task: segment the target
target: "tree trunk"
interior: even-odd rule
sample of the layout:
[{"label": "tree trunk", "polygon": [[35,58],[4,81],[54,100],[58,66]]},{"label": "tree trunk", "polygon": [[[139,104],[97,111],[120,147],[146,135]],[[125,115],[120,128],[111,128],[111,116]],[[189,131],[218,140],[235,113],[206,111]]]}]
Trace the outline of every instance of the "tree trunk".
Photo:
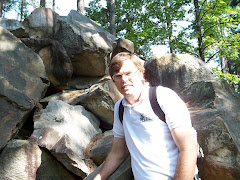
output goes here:
[{"label": "tree trunk", "polygon": [[202,39],[201,21],[200,17],[200,13],[198,0],[194,0],[195,15],[195,19],[196,31],[198,35],[198,46],[199,56],[205,63],[204,52],[204,51]]},{"label": "tree trunk", "polygon": [[169,13],[171,7],[170,6],[168,1],[166,0],[164,1],[165,9],[165,13],[166,19],[165,19],[167,26],[167,30],[168,42],[170,50],[170,53],[175,53],[174,44],[173,46],[172,37],[172,31],[173,31],[171,19]]},{"label": "tree trunk", "polygon": [[110,16],[110,33],[115,36],[116,36],[116,32],[115,19],[115,0],[110,0],[109,14]]},{"label": "tree trunk", "polygon": [[46,7],[46,0],[40,0],[40,7]]},{"label": "tree trunk", "polygon": [[2,18],[3,14],[3,4],[4,0],[0,0],[0,18]]},{"label": "tree trunk", "polygon": [[21,0],[20,9],[20,22],[23,22],[24,17],[24,13],[23,10],[24,8],[24,4],[23,0]]},{"label": "tree trunk", "polygon": [[55,13],[55,0],[53,0],[52,9]]},{"label": "tree trunk", "polygon": [[222,73],[228,73],[229,72],[228,63],[229,59],[224,57],[222,57],[221,59],[220,57],[221,63],[221,69]]},{"label": "tree trunk", "polygon": [[85,8],[84,4],[84,0],[77,0],[77,11],[82,14],[85,14],[85,11],[84,6]]}]

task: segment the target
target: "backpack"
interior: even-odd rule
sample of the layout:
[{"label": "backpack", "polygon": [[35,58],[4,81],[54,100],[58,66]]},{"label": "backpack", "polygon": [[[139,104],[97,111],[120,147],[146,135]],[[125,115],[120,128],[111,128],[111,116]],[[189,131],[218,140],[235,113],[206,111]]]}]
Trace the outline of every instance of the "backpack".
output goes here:
[{"label": "backpack", "polygon": [[[165,114],[162,110],[157,100],[156,93],[157,86],[150,86],[149,91],[149,97],[151,106],[154,112],[158,117],[161,120],[166,123]],[[198,142],[197,144],[198,148],[198,152],[197,163],[199,163],[203,161],[204,155],[203,151]],[[119,105],[119,119],[122,124],[123,121],[124,107],[122,103],[122,100]]]}]

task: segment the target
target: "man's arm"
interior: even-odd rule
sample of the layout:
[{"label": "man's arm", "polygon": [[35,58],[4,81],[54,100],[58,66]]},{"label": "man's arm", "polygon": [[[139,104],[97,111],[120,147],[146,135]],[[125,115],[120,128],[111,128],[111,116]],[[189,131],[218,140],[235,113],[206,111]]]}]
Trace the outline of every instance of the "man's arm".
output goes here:
[{"label": "man's arm", "polygon": [[177,180],[193,180],[196,165],[197,157],[197,145],[195,137],[195,133],[193,129],[191,128],[184,128],[180,127],[182,128],[176,128],[171,130],[171,133],[176,144],[179,150],[179,155],[176,170],[174,179]]},{"label": "man's arm", "polygon": [[95,176],[94,180],[104,180],[108,178],[121,164],[125,159],[129,153],[127,148],[126,143],[124,138],[114,138],[113,143],[113,144],[112,148],[106,159],[101,169],[97,175]]}]

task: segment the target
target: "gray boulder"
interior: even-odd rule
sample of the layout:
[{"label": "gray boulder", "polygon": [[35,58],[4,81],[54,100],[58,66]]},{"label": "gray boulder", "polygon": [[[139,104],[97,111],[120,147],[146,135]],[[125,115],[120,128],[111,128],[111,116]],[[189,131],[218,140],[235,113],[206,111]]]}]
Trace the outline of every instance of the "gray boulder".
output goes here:
[{"label": "gray boulder", "polygon": [[19,40],[8,31],[0,26],[0,33],[1,37],[0,42],[0,86],[0,104],[1,108],[0,113],[0,149],[2,149],[11,138],[16,134],[35,106],[35,103],[38,102],[44,96],[47,89],[48,85],[45,68],[41,58],[27,47]]},{"label": "gray boulder", "polygon": [[87,111],[81,106],[72,106],[63,102],[64,101],[55,100],[57,101],[50,101],[46,109],[42,110],[40,114],[36,115],[34,121],[34,131],[31,137],[32,140],[36,142],[39,146],[47,148],[65,167],[77,175],[83,178],[87,176],[91,171],[91,166],[85,160],[83,151],[85,147],[89,144],[91,138],[96,134],[102,132],[99,128],[99,122],[97,118],[91,113]]},{"label": "gray boulder", "polygon": [[97,84],[91,87],[88,93],[83,95],[79,100],[78,104],[80,104],[83,106],[95,115],[101,120],[101,124],[103,129],[108,130],[112,129],[112,127],[114,119],[114,106],[116,101],[122,97],[123,96],[119,93],[112,80],[110,80],[101,84]]},{"label": "gray boulder", "polygon": [[5,180],[3,179],[14,180],[24,180],[22,179],[32,180],[36,179],[36,172],[39,167],[41,163],[41,151],[39,147],[37,145],[30,142],[26,140],[12,140],[4,149],[0,156],[0,179]]},{"label": "gray boulder", "polygon": [[36,180],[48,180],[52,179],[61,180],[75,180],[80,179],[80,177],[67,170],[49,151],[43,148],[40,148],[42,152],[41,157],[41,163],[36,173]]},{"label": "gray boulder", "polygon": [[112,130],[108,130],[110,131],[106,131],[102,134],[98,134],[91,139],[91,141],[87,147],[84,151],[87,156],[98,166],[102,164],[106,158],[112,147],[113,139],[113,134]]},{"label": "gray boulder", "polygon": [[181,91],[182,90],[190,85],[195,82],[200,81],[210,80],[214,79],[214,78],[211,71],[206,65],[203,61],[188,54],[177,54],[179,55],[171,54],[167,54],[159,58],[153,58],[145,62],[146,74],[146,79],[153,85],[160,85],[164,86],[169,87],[177,92]]},{"label": "gray boulder", "polygon": [[205,154],[204,162],[199,165],[200,175],[202,179],[218,179],[219,176],[222,179],[240,179],[240,136],[239,129],[240,125],[239,122],[240,114],[238,110],[240,103],[240,99],[229,84],[226,81],[214,80],[206,82],[203,81],[195,82],[184,91],[182,97],[188,104],[193,124],[198,133],[198,140]]},{"label": "gray boulder", "polygon": [[45,66],[47,76],[51,84],[50,83],[51,90],[59,91],[65,89],[72,76],[73,72],[72,62],[67,54],[65,49],[62,44],[57,41],[50,39],[42,39],[26,38],[22,38],[21,41],[35,52],[39,54],[42,59]]},{"label": "gray boulder", "polygon": [[71,10],[67,17],[63,17],[59,18],[55,28],[55,32],[54,39],[58,40],[59,42],[63,44],[66,49],[69,56],[72,60],[74,71],[74,75],[79,76],[81,75],[86,76],[102,76],[106,74],[107,67],[109,59],[109,55],[113,48],[113,43],[115,43],[115,37],[97,25],[92,21],[81,14],[74,10]]},{"label": "gray boulder", "polygon": [[37,8],[28,16],[24,19],[23,24],[25,28],[25,32],[29,38],[52,38],[54,34],[54,30],[55,24],[59,16],[58,14],[52,11],[52,9],[48,8]]}]

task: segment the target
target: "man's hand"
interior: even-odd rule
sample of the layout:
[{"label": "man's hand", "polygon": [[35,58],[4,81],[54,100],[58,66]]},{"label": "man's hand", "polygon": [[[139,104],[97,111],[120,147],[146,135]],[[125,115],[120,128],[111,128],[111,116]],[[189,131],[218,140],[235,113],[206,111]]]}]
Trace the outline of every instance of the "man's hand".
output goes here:
[{"label": "man's hand", "polygon": [[127,148],[126,143],[124,138],[114,138],[113,143],[113,144],[112,148],[106,159],[101,169],[97,175],[95,176],[94,180],[104,180],[108,178],[121,164],[125,159],[129,153]]}]

